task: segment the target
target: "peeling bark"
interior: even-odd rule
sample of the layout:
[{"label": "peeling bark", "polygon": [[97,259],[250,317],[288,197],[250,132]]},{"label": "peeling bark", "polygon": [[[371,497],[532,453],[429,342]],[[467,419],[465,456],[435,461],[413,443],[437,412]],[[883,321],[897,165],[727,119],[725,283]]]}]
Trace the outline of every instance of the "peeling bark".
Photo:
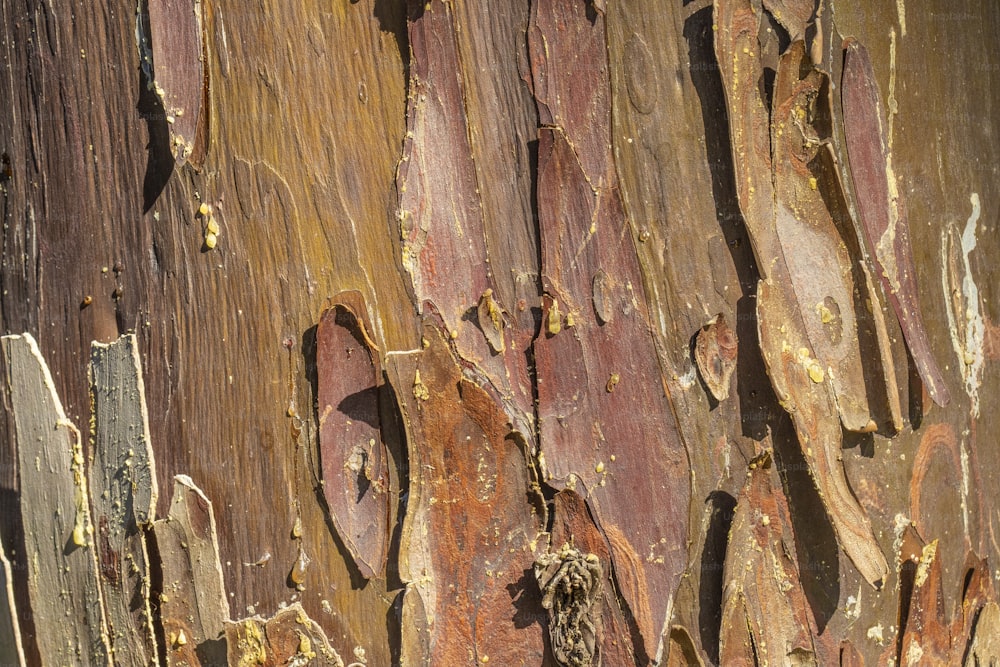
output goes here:
[{"label": "peeling bark", "polygon": [[897,184],[888,143],[885,115],[873,69],[866,48],[854,39],[845,42],[845,62],[842,82],[845,134],[859,213],[870,255],[876,262],[877,272],[885,293],[897,316],[919,374],[935,403],[943,407],[950,401],[950,393],[932,354],[917,295],[916,272],[910,240],[905,196]]},{"label": "peeling bark", "polygon": [[711,322],[703,327],[696,336],[695,345],[695,357],[700,375],[716,400],[721,401],[729,397],[731,377],[736,369],[738,350],[738,339],[735,331],[728,326],[724,315],[720,314]]},{"label": "peeling bark", "polygon": [[543,538],[544,518],[536,488],[529,487],[524,473],[527,463],[526,439],[514,429],[500,407],[497,394],[471,366],[461,366],[449,337],[438,319],[428,315],[422,332],[427,347],[417,352],[391,354],[387,361],[389,376],[400,405],[407,434],[410,474],[409,497],[400,546],[399,574],[407,586],[403,603],[402,623],[407,630],[402,647],[403,664],[458,664],[493,661],[503,664],[539,664],[543,657],[542,626],[526,634],[495,619],[521,615],[531,620],[533,611],[541,608],[531,572],[539,539]]},{"label": "peeling bark", "polygon": [[173,494],[168,517],[152,524],[156,542],[162,589],[159,593],[159,614],[168,665],[202,665],[225,661],[226,645],[219,640],[225,630],[224,624],[229,618],[229,608],[225,593],[215,520],[211,502],[188,476],[177,476],[174,481]]},{"label": "peeling bark", "polygon": [[27,574],[33,624],[37,629],[35,644],[43,664],[107,664],[111,656],[106,616],[99,583],[95,541],[97,537],[88,505],[88,483],[79,431],[67,418],[45,361],[33,337],[25,334],[18,336],[4,336],[2,340],[8,370],[7,379],[17,436],[18,465],[21,488],[21,510],[28,567]]},{"label": "peeling bark", "polygon": [[205,66],[206,50],[202,0],[148,0],[140,2],[136,30],[137,45],[144,83],[158,98],[159,108],[146,119],[154,124],[167,128],[169,135],[169,150],[180,167],[187,162],[199,168],[203,165],[208,139],[208,73]]},{"label": "peeling bark", "polygon": [[381,353],[370,339],[367,310],[359,292],[339,295],[338,303],[324,313],[318,326],[316,359],[318,382],[317,408],[324,495],[334,524],[364,577],[371,578],[384,570],[387,557],[392,499],[395,494],[389,479],[389,457],[382,437],[379,394],[382,381]]},{"label": "peeling bark", "polygon": [[153,630],[150,596],[149,558],[144,531],[152,524],[158,495],[154,458],[150,440],[143,378],[135,335],[127,335],[108,345],[96,343],[91,347],[90,388],[93,414],[91,424],[93,460],[90,466],[90,503],[96,526],[95,546],[101,575],[100,580],[111,645],[117,664],[140,666],[158,662],[158,655]]},{"label": "peeling bark", "polygon": [[823,640],[816,640],[816,626],[802,587],[794,555],[792,528],[787,502],[776,479],[777,475],[771,463],[771,452],[766,450],[750,464],[746,483],[736,506],[725,562],[722,625],[720,641],[720,664],[766,665],[771,664],[818,665],[829,661]]},{"label": "peeling bark", "polygon": [[[853,286],[844,282],[850,265],[823,205],[811,193],[814,181],[806,164],[819,140],[805,103],[819,94],[818,71],[807,72],[805,85],[798,83],[805,48],[797,41],[779,62],[771,115],[758,93],[757,83],[763,75],[757,31],[761,18],[747,1],[726,1],[715,4],[716,52],[720,63],[731,123],[730,131],[740,207],[752,239],[762,275],[757,292],[757,325],[760,345],[772,384],[782,406],[791,414],[799,443],[843,549],[872,587],[881,587],[889,568],[873,534],[867,514],[856,499],[840,462],[841,426],[865,432],[877,428],[869,413],[853,312]],[[823,229],[809,229],[791,209],[801,196],[812,202],[813,212],[824,211]],[[818,262],[819,276],[797,253],[807,253]],[[821,294],[830,286],[838,287],[830,302]]]}]

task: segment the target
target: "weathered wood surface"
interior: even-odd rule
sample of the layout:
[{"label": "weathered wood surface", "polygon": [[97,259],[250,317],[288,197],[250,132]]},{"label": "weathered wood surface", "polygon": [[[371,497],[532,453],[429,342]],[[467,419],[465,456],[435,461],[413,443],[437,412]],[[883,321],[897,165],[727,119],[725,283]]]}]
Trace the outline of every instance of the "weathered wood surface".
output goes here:
[{"label": "weathered wood surface", "polygon": [[0,664],[15,666],[21,666],[26,665],[20,631],[20,625],[14,593],[12,572],[10,563],[0,544]]},{"label": "weathered wood surface", "polygon": [[158,494],[154,457],[150,440],[145,401],[145,391],[135,335],[126,335],[111,344],[94,343],[91,350],[90,383],[92,414],[91,424],[90,503],[95,529],[94,545],[97,552],[103,601],[108,624],[109,638],[116,664],[141,666],[155,663],[158,659],[151,612],[149,559],[144,531],[152,523]]},{"label": "weathered wood surface", "polygon": [[16,431],[24,542],[31,617],[35,629],[34,644],[43,664],[107,665],[110,658],[108,630],[98,578],[94,528],[88,503],[87,479],[80,433],[66,416],[47,366],[31,334],[2,337],[7,370],[7,384]]},{"label": "weathered wood surface", "polygon": [[[746,30],[760,46],[761,72],[741,107],[729,110],[715,50],[712,3],[606,2],[410,3],[382,0],[330,3],[161,2],[149,15],[155,81],[162,80],[174,123],[140,74],[133,7],[0,1],[0,47],[6,104],[0,107],[1,322],[4,332],[35,334],[70,418],[83,425],[89,412],[86,371],[91,341],[109,342],[134,330],[144,368],[151,440],[161,487],[181,473],[195,478],[218,511],[219,564],[234,617],[271,614],[298,600],[342,656],[363,647],[369,664],[393,664],[403,643],[430,651],[399,619],[418,612],[400,577],[395,545],[411,509],[392,494],[385,567],[364,579],[321,500],[322,456],[318,448],[316,326],[335,295],[360,291],[380,358],[421,347],[422,313],[439,311],[455,341],[458,367],[472,374],[524,438],[519,484],[531,489],[533,471],[580,467],[551,453],[535,422],[536,355],[551,343],[620,325],[617,272],[590,258],[564,269],[582,274],[560,298],[540,276],[545,258],[572,249],[544,240],[546,221],[589,231],[590,218],[552,221],[539,168],[541,142],[568,136],[589,189],[600,191],[596,230],[631,252],[639,329],[605,345],[642,345],[655,407],[632,406],[662,421],[666,394],[685,458],[670,494],[691,492],[687,502],[643,492],[628,497],[629,522],[649,516],[672,526],[667,548],[685,576],[661,579],[668,598],[658,595],[652,621],[603,654],[626,661],[654,655],[658,644],[717,663],[729,531],[747,463],[770,435],[787,509],[801,588],[817,625],[849,663],[900,660],[900,578],[890,566],[881,591],[873,591],[838,544],[849,525],[893,563],[900,527],[910,521],[937,550],[945,621],[970,618],[961,631],[987,656],[990,613],[966,615],[962,593],[968,552],[997,567],[995,505],[1000,486],[989,451],[998,427],[997,213],[1000,118],[996,96],[1000,7],[986,0],[822,4],[816,26],[804,2],[767,2]],[[866,46],[883,106],[897,189],[905,194],[917,293],[930,349],[953,399],[944,409],[925,400],[900,327],[865,244],[845,238],[858,330],[870,330],[859,343],[873,434],[842,433],[838,397],[826,372],[822,453],[846,503],[852,496],[869,520],[830,522],[799,441],[804,418],[787,416],[772,388],[757,331],[816,314],[806,308],[758,308],[757,283],[784,248],[753,238],[754,215],[741,216],[740,201],[773,188],[769,108],[780,57],[793,37],[805,39],[805,54],[829,77],[830,145],[807,164],[840,235],[861,228],[859,199],[846,150],[841,90],[844,36]],[[691,337],[721,312],[740,340],[728,399],[717,403],[698,380]],[[10,388],[0,439],[1,534],[16,573],[27,571]],[[550,640],[540,593],[494,606],[500,624],[533,655]],[[620,580],[623,557],[602,552],[606,513],[559,518],[558,482],[538,481],[554,526],[583,525],[604,570]],[[628,374],[610,368],[589,380],[581,400],[599,403],[627,396]],[[400,435],[385,436],[389,470],[407,490],[414,479]],[[205,154],[177,162],[174,137],[189,138],[191,123],[206,130]],[[750,127],[756,118],[765,124],[747,152],[733,151],[730,127]],[[542,289],[557,299],[562,330],[546,339],[552,305]],[[609,604],[602,608],[604,639],[620,637]],[[39,633],[37,620],[22,625],[30,661]],[[30,609],[28,588],[15,580],[18,609]],[[770,207],[774,198],[759,196],[743,212]],[[814,343],[803,322],[795,351]],[[639,484],[666,483],[642,468]],[[655,440],[643,429],[630,448]],[[559,21],[539,28],[536,18],[559,15]],[[640,596],[623,587],[615,602]]]}]

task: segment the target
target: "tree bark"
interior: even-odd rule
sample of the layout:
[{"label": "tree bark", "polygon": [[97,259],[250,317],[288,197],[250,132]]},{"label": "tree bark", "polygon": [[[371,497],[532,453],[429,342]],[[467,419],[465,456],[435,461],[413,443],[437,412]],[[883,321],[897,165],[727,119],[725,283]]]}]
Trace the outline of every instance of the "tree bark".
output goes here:
[{"label": "tree bark", "polygon": [[[131,4],[0,0],[2,261],[0,268],[4,411],[0,411],[0,557],[7,557],[0,608],[0,662],[334,664],[875,664],[998,660],[995,521],[1000,475],[988,445],[1000,434],[998,294],[998,96],[1000,6],[987,0],[914,4],[775,1],[520,0],[507,3],[377,0],[296,3],[156,0]],[[53,636],[53,613],[66,606],[76,642]]]}]

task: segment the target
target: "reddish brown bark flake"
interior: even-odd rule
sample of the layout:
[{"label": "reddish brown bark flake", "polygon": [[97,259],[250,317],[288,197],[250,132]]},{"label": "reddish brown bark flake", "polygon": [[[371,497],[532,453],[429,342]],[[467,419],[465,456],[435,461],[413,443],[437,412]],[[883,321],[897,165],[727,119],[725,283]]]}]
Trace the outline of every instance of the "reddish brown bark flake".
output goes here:
[{"label": "reddish brown bark flake", "polygon": [[793,539],[788,506],[770,459],[770,452],[766,450],[762,456],[755,458],[735,510],[725,562],[720,657],[720,664],[821,664],[821,646],[815,646],[813,638],[817,633],[810,609],[799,580],[798,568],[794,559]]},{"label": "reddish brown bark flake", "polygon": [[383,571],[386,560],[391,503],[388,454],[382,438],[379,397],[382,374],[379,352],[370,339],[368,317],[364,303],[359,293],[350,291],[337,297],[338,303],[323,313],[316,334],[316,356],[318,387],[319,436],[324,493],[333,523],[363,575],[368,579]]},{"label": "reddish brown bark flake", "polygon": [[[547,332],[536,340],[539,429],[545,479],[554,487],[574,489],[583,496],[610,547],[612,565],[622,599],[636,625],[633,650],[641,663],[663,657],[675,591],[687,563],[686,531],[690,484],[688,459],[664,385],[648,318],[639,262],[621,201],[610,145],[610,84],[604,16],[588,14],[585,4],[564,0],[534,3],[528,32],[532,76],[541,122],[551,126],[540,130],[537,191]],[[565,313],[558,327],[552,327],[556,305]],[[604,273],[598,280],[595,304],[595,276]]]},{"label": "reddish brown bark flake", "polygon": [[[434,0],[408,24],[411,53],[410,66],[410,92],[407,110],[407,134],[397,175],[398,212],[402,243],[402,265],[410,278],[415,302],[421,311],[426,301],[435,304],[462,358],[477,365],[501,393],[502,404],[521,432],[533,439],[531,382],[524,353],[534,332],[520,329],[514,317],[507,327],[502,311],[511,304],[502,304],[487,250],[483,204],[465,108],[466,93],[452,4]],[[491,304],[485,318],[476,316],[481,301],[488,292]]]},{"label": "reddish brown bark flake", "polygon": [[731,377],[736,368],[738,349],[738,339],[735,331],[729,327],[723,314],[719,314],[713,321],[703,327],[697,334],[695,346],[695,359],[702,378],[714,397],[719,401],[725,400],[729,395]]},{"label": "reddish brown bark flake", "polygon": [[[536,549],[544,529],[540,498],[529,482],[526,443],[499,406],[495,391],[474,381],[475,369],[461,365],[439,321],[423,326],[424,350],[388,355],[389,376],[397,393],[407,434],[410,477],[408,504],[400,546],[400,575],[408,584],[403,604],[403,664],[459,665],[473,662],[508,665],[542,663],[544,627],[534,626],[544,618],[532,572]],[[527,628],[509,622],[513,616],[529,619]]]},{"label": "reddish brown bark flake", "polygon": [[895,182],[886,135],[886,118],[873,68],[866,48],[854,39],[845,42],[845,60],[842,81],[842,98],[846,143],[857,201],[858,211],[870,255],[874,261],[885,292],[899,320],[906,342],[922,380],[935,403],[943,407],[950,399],[950,393],[933,356],[920,308],[913,253],[909,238],[909,229],[904,192]]},{"label": "reddish brown bark flake", "polygon": [[[594,193],[566,136],[558,130],[543,130],[539,141],[539,211],[542,236],[542,261],[544,286],[566,312],[563,327],[554,333],[552,327],[536,341],[540,431],[546,481],[558,488],[571,488],[584,496],[611,547],[613,567],[624,599],[639,629],[636,653],[643,660],[662,653],[664,633],[678,580],[686,565],[686,512],[690,491],[687,457],[663,383],[647,317],[638,262],[616,189],[607,188]],[[594,272],[601,267],[621,285],[626,296],[613,320],[600,325],[590,304]]]},{"label": "reddish brown bark flake", "polygon": [[[179,165],[188,161],[200,168],[208,142],[207,130],[208,114],[207,106],[208,82],[205,66],[206,55],[203,34],[202,0],[158,0],[148,3],[148,29],[151,45],[139,29],[141,63],[149,84],[160,100],[170,136],[170,150]],[[164,119],[153,119],[159,123]]]}]

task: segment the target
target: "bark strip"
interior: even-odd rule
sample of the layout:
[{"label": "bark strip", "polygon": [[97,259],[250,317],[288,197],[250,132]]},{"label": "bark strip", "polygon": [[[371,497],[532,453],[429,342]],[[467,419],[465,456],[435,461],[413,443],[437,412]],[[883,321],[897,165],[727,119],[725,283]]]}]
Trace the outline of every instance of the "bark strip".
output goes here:
[{"label": "bark strip", "polygon": [[105,665],[111,656],[98,573],[94,529],[88,504],[87,481],[79,431],[67,418],[40,350],[30,334],[2,337],[8,372],[7,379],[16,429],[19,473],[21,486],[21,510],[28,567],[28,587],[38,652],[43,664]]}]

